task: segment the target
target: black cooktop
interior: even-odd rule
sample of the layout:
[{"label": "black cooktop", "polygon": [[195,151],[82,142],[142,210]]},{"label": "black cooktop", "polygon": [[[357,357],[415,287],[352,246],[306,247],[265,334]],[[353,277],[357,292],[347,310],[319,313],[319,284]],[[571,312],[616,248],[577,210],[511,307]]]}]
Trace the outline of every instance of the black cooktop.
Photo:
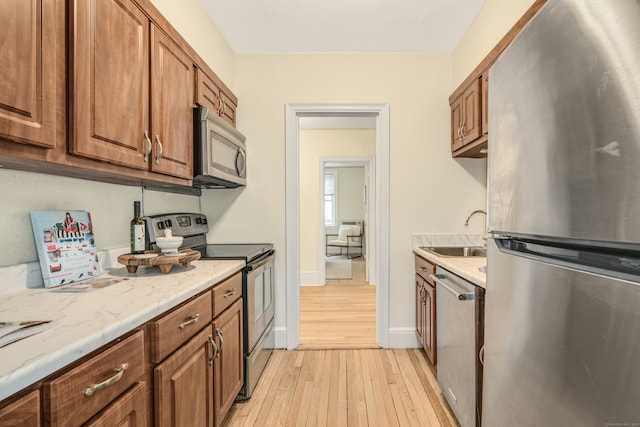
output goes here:
[{"label": "black cooktop", "polygon": [[194,247],[193,250],[198,250],[201,254],[201,259],[243,259],[247,264],[264,256],[269,253],[273,252],[273,244],[269,243],[264,243],[262,244],[210,244]]}]

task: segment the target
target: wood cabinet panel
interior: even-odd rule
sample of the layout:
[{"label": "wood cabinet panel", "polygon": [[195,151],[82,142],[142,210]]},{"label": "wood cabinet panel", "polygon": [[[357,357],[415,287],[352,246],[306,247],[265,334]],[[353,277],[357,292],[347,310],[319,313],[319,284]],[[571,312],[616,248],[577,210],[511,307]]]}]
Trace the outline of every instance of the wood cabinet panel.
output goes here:
[{"label": "wood cabinet panel", "polygon": [[213,354],[209,340],[212,334],[211,325],[200,332],[186,344],[154,369],[155,408],[156,414],[154,425],[171,427],[178,426],[212,426],[214,421],[213,408],[213,379],[212,362]]},{"label": "wood cabinet panel", "polygon": [[236,123],[236,118],[237,98],[226,91],[223,87],[224,85],[211,78],[205,73],[201,69],[196,70],[197,86],[196,102],[200,105],[214,111],[226,121],[235,127]]},{"label": "wood cabinet panel", "polygon": [[436,295],[435,285],[429,275],[435,273],[436,266],[430,262],[416,255],[415,260],[416,311],[416,334],[421,345],[427,356],[434,366],[436,365]]},{"label": "wood cabinet panel", "polygon": [[[137,332],[66,372],[44,383],[43,387],[45,416],[45,423],[52,426],[67,426],[78,425],[84,422],[103,408],[130,386],[141,378],[144,372],[144,335],[142,331]],[[88,394],[90,389],[94,389],[93,394]]]},{"label": "wood cabinet panel", "polygon": [[145,154],[149,149],[149,142],[144,139],[144,133],[149,130],[149,21],[145,14],[129,0],[75,0],[71,8],[74,21],[72,39],[72,74],[71,109],[74,121],[71,131],[69,151],[73,154],[139,169],[149,169]]},{"label": "wood cabinet panel", "polygon": [[41,422],[40,401],[40,392],[36,390],[14,401],[0,410],[0,426],[39,427]]},{"label": "wood cabinet panel", "polygon": [[238,273],[218,284],[212,289],[213,307],[213,317],[216,317],[229,307],[233,302],[242,297],[242,273]]},{"label": "wood cabinet panel", "polygon": [[243,325],[242,320],[243,314],[242,299],[239,299],[221,315],[215,319],[213,326],[215,339],[219,350],[214,362],[214,401],[215,425],[219,426],[233,403],[243,384],[244,377],[243,362]]},{"label": "wood cabinet panel", "polygon": [[108,427],[117,426],[124,427],[128,426],[133,427],[142,427],[147,425],[148,421],[145,382],[139,382],[129,390],[112,403],[104,410],[85,425],[87,427]]},{"label": "wood cabinet panel", "polygon": [[57,73],[56,56],[60,47],[64,45],[64,40],[57,39],[56,2],[43,0],[2,0],[0,4],[0,62],[2,66],[2,78],[0,78],[0,138],[36,146],[51,148],[62,142],[57,140],[57,96],[56,89]]},{"label": "wood cabinet panel", "polygon": [[463,145],[465,145],[476,140],[481,134],[481,122],[482,124],[481,113],[482,104],[481,95],[481,79],[477,78],[462,95],[463,110],[462,119],[463,119],[461,128],[463,139]]},{"label": "wood cabinet panel", "polygon": [[207,292],[165,315],[161,318],[153,322],[151,326],[152,361],[158,363],[194,335],[212,320],[212,309],[211,294]]},{"label": "wood cabinet panel", "polygon": [[152,66],[152,111],[153,147],[151,169],[155,172],[181,177],[189,179],[193,177],[193,140],[194,70],[192,60],[160,30],[152,26],[151,30],[152,52],[151,60]]}]

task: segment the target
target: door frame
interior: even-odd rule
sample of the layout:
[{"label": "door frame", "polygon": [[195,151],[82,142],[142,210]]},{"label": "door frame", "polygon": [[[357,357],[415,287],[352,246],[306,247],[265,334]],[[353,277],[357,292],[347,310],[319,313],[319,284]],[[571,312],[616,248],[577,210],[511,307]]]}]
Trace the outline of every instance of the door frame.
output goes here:
[{"label": "door frame", "polygon": [[389,242],[390,238],[389,225],[390,190],[389,167],[390,147],[389,104],[285,104],[285,179],[286,283],[286,345],[289,350],[296,348],[300,341],[300,271],[299,192],[300,188],[299,175],[299,118],[305,116],[310,117],[325,116],[358,116],[367,115],[376,117],[376,157],[375,180],[376,184],[375,201],[377,247],[375,251],[375,258],[377,286],[376,299],[376,332],[378,345],[387,349],[389,342],[389,264],[390,259]]},{"label": "door frame", "polygon": [[319,194],[318,229],[318,283],[324,285],[326,281],[325,255],[326,247],[325,240],[324,209],[324,173],[326,168],[333,168],[327,164],[342,164],[338,167],[362,167],[364,176],[365,192],[363,203],[364,205],[366,199],[366,209],[364,221],[365,230],[367,230],[364,240],[365,242],[364,253],[367,259],[366,263],[365,280],[370,283],[376,284],[375,252],[377,235],[376,234],[375,173],[375,157],[351,157],[345,156],[341,157],[322,157],[320,160]]}]

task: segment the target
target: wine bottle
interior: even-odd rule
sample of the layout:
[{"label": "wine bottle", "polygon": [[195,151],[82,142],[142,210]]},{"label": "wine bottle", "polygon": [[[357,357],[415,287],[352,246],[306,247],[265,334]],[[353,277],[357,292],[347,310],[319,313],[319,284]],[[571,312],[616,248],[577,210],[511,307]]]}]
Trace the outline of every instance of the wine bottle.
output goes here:
[{"label": "wine bottle", "polygon": [[131,253],[136,254],[140,254],[145,252],[146,235],[145,224],[141,216],[141,208],[140,201],[134,201],[134,216],[130,223],[131,243],[130,241],[131,249]]}]

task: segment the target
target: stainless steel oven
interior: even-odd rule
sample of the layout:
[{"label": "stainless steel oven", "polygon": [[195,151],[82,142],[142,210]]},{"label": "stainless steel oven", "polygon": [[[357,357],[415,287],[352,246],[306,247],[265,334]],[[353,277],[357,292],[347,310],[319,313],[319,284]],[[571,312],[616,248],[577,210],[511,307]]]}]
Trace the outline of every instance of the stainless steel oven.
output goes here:
[{"label": "stainless steel oven", "polygon": [[273,331],[275,308],[275,292],[274,269],[275,251],[271,243],[245,244],[207,244],[208,221],[205,215],[194,213],[177,213],[150,216],[145,218],[148,235],[147,245],[151,249],[156,249],[156,237],[163,235],[166,229],[171,229],[173,234],[184,237],[183,246],[200,251],[202,260],[238,259],[245,261],[246,265],[243,269],[243,323],[244,385],[238,396],[238,400],[248,400],[258,381],[275,346],[275,339]]}]

